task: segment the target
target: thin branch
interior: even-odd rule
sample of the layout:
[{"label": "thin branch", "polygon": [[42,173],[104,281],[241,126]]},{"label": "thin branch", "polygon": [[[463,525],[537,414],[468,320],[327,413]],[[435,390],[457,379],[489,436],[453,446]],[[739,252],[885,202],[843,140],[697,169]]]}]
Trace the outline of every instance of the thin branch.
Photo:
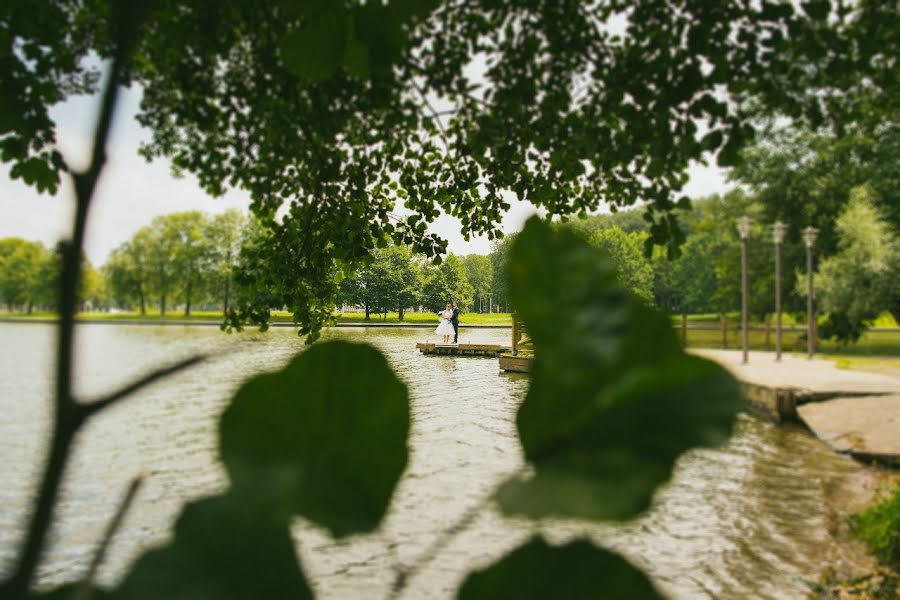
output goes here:
[{"label": "thin branch", "polygon": [[446,131],[439,115],[430,102],[421,87],[415,82],[414,78],[410,78],[410,83],[417,92],[434,119],[441,133],[441,137],[448,155],[450,154],[449,142]]},{"label": "thin branch", "polygon": [[93,141],[90,166],[84,171],[72,174],[75,190],[76,202],[72,238],[64,247],[60,281],[59,311],[60,317],[56,364],[55,412],[49,452],[35,507],[32,513],[20,556],[12,577],[0,587],[0,596],[15,599],[26,597],[40,558],[74,437],[84,422],[86,412],[75,401],[72,394],[72,381],[74,334],[74,321],[81,270],[81,258],[89,209],[97,181],[106,161],[105,149],[119,92],[121,74],[136,38],[138,21],[122,14],[112,25],[117,39],[113,58],[102,94]]},{"label": "thin branch", "polygon": [[493,492],[483,498],[468,510],[453,524],[442,532],[422,554],[408,567],[395,567],[396,575],[390,592],[387,596],[388,600],[398,599],[408,583],[412,579],[435,559],[442,550],[459,534],[467,529],[483,511],[484,507],[488,504],[493,496]]},{"label": "thin branch", "polygon": [[205,361],[210,355],[201,355],[192,356],[168,366],[157,369],[148,373],[120,389],[83,406],[89,416],[94,414],[116,403],[124,398],[157,381]]},{"label": "thin branch", "polygon": [[93,591],[92,584],[98,568],[102,563],[111,540],[120,526],[142,483],[142,477],[139,476],[132,481],[117,511],[110,522],[98,547],[94,557],[84,578],[72,596],[72,600],[90,600]]}]

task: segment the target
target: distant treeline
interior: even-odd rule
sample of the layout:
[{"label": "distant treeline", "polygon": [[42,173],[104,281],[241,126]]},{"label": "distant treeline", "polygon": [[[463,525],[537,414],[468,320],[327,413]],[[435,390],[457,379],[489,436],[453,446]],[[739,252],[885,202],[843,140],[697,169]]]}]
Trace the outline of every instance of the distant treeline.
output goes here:
[{"label": "distant treeline", "polygon": [[[139,311],[143,315],[152,305],[163,315],[177,304],[188,316],[194,306],[227,309],[233,293],[233,275],[242,245],[254,232],[253,223],[239,211],[232,210],[215,216],[209,216],[197,211],[177,213],[158,217],[113,251],[101,269],[95,269],[86,259],[80,297],[82,310],[101,311],[116,308]],[[35,310],[56,310],[56,302],[59,254],[46,248],[43,244],[15,238],[0,239],[0,300],[8,310],[30,313]]]},{"label": "distant treeline", "polygon": [[[758,318],[774,310],[774,248],[764,200],[738,190],[694,201],[692,210],[682,212],[681,227],[686,236],[680,256],[671,261],[659,246],[647,254],[648,224],[639,209],[559,223],[608,253],[624,285],[646,302],[670,313],[700,314],[733,312],[740,309],[740,247],[735,222],[739,216],[750,215],[754,220],[749,243],[750,314]],[[97,271],[86,260],[81,292],[83,310],[128,309],[145,314],[152,305],[161,315],[176,308],[188,316],[194,307],[227,311],[236,296],[235,279],[241,267],[242,249],[267,233],[255,221],[235,210],[210,217],[195,211],[159,216],[111,253],[105,265]],[[369,317],[398,311],[401,320],[407,310],[437,311],[456,300],[465,312],[509,312],[506,284],[508,254],[514,234],[495,241],[489,255],[446,255],[438,265],[406,248],[388,244],[373,250],[367,265],[342,279],[336,301],[338,309],[360,309]],[[900,318],[900,247],[893,224],[885,217],[872,189],[864,186],[852,189],[832,227],[817,247],[816,289],[820,311],[829,313],[831,334],[843,339],[855,339],[869,321],[885,310]],[[54,310],[59,254],[37,242],[8,238],[0,240],[0,299],[10,311]],[[799,313],[805,310],[805,250],[797,223],[793,225],[783,243],[785,311]]]}]

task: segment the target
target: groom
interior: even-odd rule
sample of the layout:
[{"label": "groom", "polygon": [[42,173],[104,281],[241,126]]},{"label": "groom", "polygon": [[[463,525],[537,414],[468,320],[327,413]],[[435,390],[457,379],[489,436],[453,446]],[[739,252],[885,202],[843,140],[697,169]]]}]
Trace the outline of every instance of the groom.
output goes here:
[{"label": "groom", "polygon": [[452,303],[452,314],[451,323],[454,329],[454,338],[453,343],[458,343],[459,316],[460,311],[457,300]]}]

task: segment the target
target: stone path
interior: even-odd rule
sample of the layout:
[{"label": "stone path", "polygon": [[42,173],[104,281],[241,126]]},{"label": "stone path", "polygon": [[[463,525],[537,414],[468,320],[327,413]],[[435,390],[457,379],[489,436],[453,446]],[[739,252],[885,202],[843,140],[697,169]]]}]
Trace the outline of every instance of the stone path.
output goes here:
[{"label": "stone path", "polygon": [[807,425],[810,430],[836,450],[864,460],[875,460],[900,466],[900,378],[884,374],[838,369],[833,362],[784,354],[781,362],[775,362],[773,353],[751,352],[746,366],[741,364],[741,351],[692,349],[692,353],[714,360],[727,368],[743,383],[749,401],[773,415],[774,419],[797,418]]}]

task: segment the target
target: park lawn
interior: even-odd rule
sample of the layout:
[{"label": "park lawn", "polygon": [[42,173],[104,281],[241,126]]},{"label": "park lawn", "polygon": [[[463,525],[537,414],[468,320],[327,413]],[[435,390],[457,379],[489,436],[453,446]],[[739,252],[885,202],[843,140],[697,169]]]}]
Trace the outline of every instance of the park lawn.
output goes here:
[{"label": "park lawn", "polygon": [[[460,315],[460,324],[465,325],[512,325],[511,313],[471,313],[465,312]],[[439,319],[436,313],[426,312],[406,312],[402,323],[411,324],[438,324]],[[366,324],[365,313],[359,312],[349,312],[336,314],[338,323],[355,323]],[[381,314],[371,314],[369,323],[400,323],[397,312],[389,312],[385,320]]]},{"label": "park lawn", "polygon": [[[819,342],[816,353],[828,356],[865,357],[900,357],[900,329],[895,331],[881,332],[866,332],[856,344],[841,346],[830,340],[823,340]],[[721,330],[703,330],[687,329],[687,347],[723,348]],[[806,342],[801,331],[784,331],[782,335],[782,347],[784,352],[806,353]],[[775,338],[773,329],[767,343],[765,331],[751,330],[749,334],[749,346],[751,350],[774,350]],[[741,332],[736,324],[727,328],[727,349],[741,349]],[[680,329],[675,328],[680,336]]]}]

